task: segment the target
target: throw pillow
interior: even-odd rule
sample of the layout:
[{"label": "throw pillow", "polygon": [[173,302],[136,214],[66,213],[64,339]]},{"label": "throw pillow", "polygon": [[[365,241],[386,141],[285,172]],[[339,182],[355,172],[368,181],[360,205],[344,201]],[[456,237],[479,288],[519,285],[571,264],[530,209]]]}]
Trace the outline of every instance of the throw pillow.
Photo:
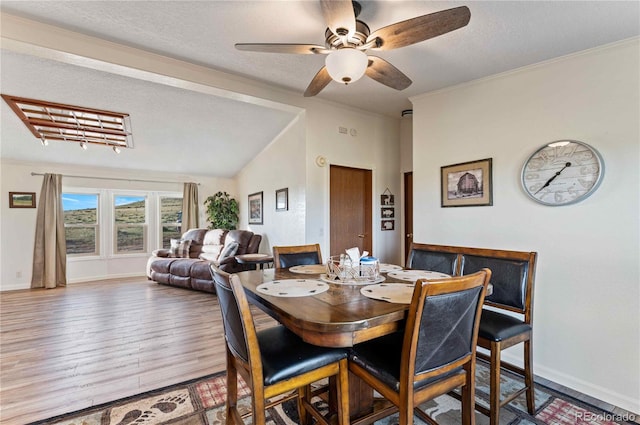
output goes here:
[{"label": "throw pillow", "polygon": [[170,250],[170,256],[177,258],[189,258],[189,251],[191,240],[175,239],[170,240],[171,245]]},{"label": "throw pillow", "polygon": [[230,242],[229,244],[225,245],[220,254],[218,258],[218,262],[220,262],[225,259],[231,257],[235,255],[238,249],[239,244],[236,242]]}]

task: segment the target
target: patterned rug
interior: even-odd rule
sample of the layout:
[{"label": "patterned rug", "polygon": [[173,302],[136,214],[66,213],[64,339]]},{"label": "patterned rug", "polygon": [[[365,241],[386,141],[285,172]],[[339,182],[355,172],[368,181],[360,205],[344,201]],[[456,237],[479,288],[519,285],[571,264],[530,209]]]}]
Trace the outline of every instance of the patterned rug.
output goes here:
[{"label": "patterned rug", "polygon": [[[177,385],[80,411],[33,423],[32,425],[56,424],[61,425],[155,425],[165,424],[180,425],[225,425],[225,411],[224,407],[226,386],[225,375],[223,373]],[[536,383],[536,413],[533,417],[527,413],[524,395],[501,409],[500,425],[529,425],[536,424],[563,425],[586,424],[593,425],[638,424],[638,417],[625,417],[608,413]],[[421,408],[441,425],[454,425],[460,423],[460,401],[448,395],[444,395],[434,400],[424,403]],[[267,425],[294,425],[298,423],[295,401],[290,401],[269,410],[267,417]],[[479,403],[487,406],[488,394],[489,371],[485,364],[479,362],[477,369],[477,384],[476,397]],[[502,390],[507,394],[522,386],[522,380],[504,371],[501,377]],[[239,402],[242,413],[250,411],[249,390],[242,381],[239,389],[243,398]],[[376,425],[398,425],[397,414],[376,422]],[[476,424],[483,425],[490,423],[487,417],[476,411]],[[425,423],[416,417],[413,423],[420,425]],[[246,423],[252,422],[247,418]]]}]

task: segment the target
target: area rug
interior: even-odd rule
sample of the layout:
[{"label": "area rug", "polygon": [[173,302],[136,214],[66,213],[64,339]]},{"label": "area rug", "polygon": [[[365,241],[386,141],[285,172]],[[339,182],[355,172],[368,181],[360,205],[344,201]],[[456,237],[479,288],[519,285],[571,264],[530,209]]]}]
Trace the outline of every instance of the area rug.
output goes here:
[{"label": "area rug", "polygon": [[[99,406],[37,422],[31,425],[55,424],[60,425],[221,425],[225,424],[225,400],[226,382],[224,373],[214,375]],[[536,413],[532,416],[527,413],[524,395],[501,409],[500,425],[567,425],[584,424],[595,425],[638,424],[638,417],[612,414],[536,383]],[[441,425],[454,425],[460,423],[460,401],[448,395],[444,395],[424,404],[420,407]],[[295,425],[299,421],[294,400],[268,410],[267,425]],[[478,362],[476,399],[479,403],[487,406],[489,390],[489,370],[485,364]],[[507,394],[523,385],[520,378],[504,371],[501,377],[502,390]],[[249,389],[242,381],[240,387],[241,398],[239,403],[242,413],[250,411]],[[397,414],[379,421],[374,425],[398,425]],[[483,425],[490,423],[487,417],[476,411],[476,424]],[[416,425],[426,425],[417,417],[413,420]],[[252,421],[247,417],[246,425]]]}]

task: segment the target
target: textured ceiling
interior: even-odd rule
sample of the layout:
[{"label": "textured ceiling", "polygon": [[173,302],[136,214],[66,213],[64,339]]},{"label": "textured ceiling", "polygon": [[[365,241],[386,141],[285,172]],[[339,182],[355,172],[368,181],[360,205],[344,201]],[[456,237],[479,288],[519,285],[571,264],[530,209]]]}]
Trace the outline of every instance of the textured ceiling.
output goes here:
[{"label": "textured ceiling", "polygon": [[[378,53],[410,77],[414,84],[402,91],[396,91],[366,78],[347,86],[332,82],[317,97],[371,111],[398,117],[403,109],[411,108],[410,97],[583,50],[640,35],[640,1],[361,1],[362,11],[359,17],[373,30],[412,17],[462,5],[470,7],[471,19],[468,26],[436,38],[400,49]],[[310,81],[324,63],[324,56],[274,54],[237,51],[234,47],[235,42],[324,43],[325,26],[318,1],[10,1],[2,0],[0,8],[5,12],[264,82],[302,94]],[[35,59],[2,51],[2,91],[17,95],[38,97],[43,91],[26,82],[19,83],[25,73],[47,73],[49,78],[60,81],[59,93],[47,86],[52,93],[48,100],[84,104],[86,98],[77,86],[106,91],[87,106],[110,108],[139,114],[133,121],[136,149],[157,149],[183,142],[186,150],[196,151],[204,146],[236,147],[237,163],[229,164],[226,173],[232,175],[247,158],[259,152],[292,118],[292,114],[220,98],[163,87],[156,87],[152,84],[55,63],[32,63]],[[138,100],[106,88],[104,80],[139,94]],[[158,124],[166,119],[179,119],[188,124],[171,126],[169,130]],[[3,157],[17,149],[5,142],[3,129]],[[254,126],[240,125],[260,116]],[[70,84],[72,89],[62,89],[63,84]]]}]

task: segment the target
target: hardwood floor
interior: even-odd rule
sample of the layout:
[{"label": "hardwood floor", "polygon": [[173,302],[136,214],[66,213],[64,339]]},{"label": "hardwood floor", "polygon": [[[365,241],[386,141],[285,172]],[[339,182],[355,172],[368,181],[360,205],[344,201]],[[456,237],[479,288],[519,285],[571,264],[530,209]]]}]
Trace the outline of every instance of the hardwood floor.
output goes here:
[{"label": "hardwood floor", "polygon": [[[221,316],[215,295],[157,284],[142,278],[111,280],[69,285],[65,288],[0,292],[0,424],[25,424],[214,373],[225,369],[225,353]],[[255,308],[254,315],[258,329],[271,326],[276,322]]]}]

